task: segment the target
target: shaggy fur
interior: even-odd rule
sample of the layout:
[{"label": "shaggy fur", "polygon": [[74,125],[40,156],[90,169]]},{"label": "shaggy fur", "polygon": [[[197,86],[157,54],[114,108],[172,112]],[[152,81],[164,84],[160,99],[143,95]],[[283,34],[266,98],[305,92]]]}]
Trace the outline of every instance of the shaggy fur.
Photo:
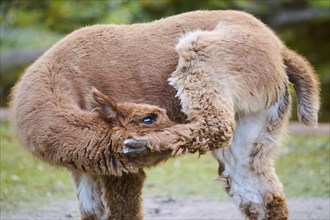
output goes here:
[{"label": "shaggy fur", "polygon": [[[260,111],[275,105],[285,93],[287,82],[284,69],[286,65],[290,80],[296,84],[299,100],[299,110],[301,120],[308,124],[316,125],[318,105],[318,85],[307,62],[283,46],[269,29],[252,16],[244,12],[230,11],[195,11],[144,24],[124,25],[96,25],[80,29],[67,36],[52,47],[27,69],[12,91],[11,122],[21,142],[32,154],[49,163],[85,173],[101,175],[121,175],[125,173],[135,173],[139,171],[139,165],[123,154],[123,135],[115,131],[109,134],[109,123],[94,112],[90,112],[92,108],[88,99],[91,87],[96,87],[116,102],[129,102],[153,104],[165,109],[170,119],[178,123],[189,122],[175,126],[164,133],[171,133],[167,138],[163,132],[159,132],[158,139],[152,143],[156,150],[174,150],[174,155],[186,151],[198,151],[202,153],[209,149],[222,148],[215,152],[219,161],[223,160],[225,165],[223,177],[231,177],[230,167],[235,165],[232,155],[228,157],[229,162],[220,156],[227,152],[224,147],[232,142],[237,142],[236,146],[246,146],[257,137],[249,134],[261,134],[261,128],[243,130],[240,134],[237,129],[247,116],[257,116]],[[178,65],[178,55],[174,50],[178,37],[183,34],[198,29],[209,32],[218,26],[219,31],[223,27],[224,31],[235,29],[228,32],[225,41],[232,42],[238,35],[238,40],[219,57],[219,48],[215,46],[215,55],[211,57],[203,56],[203,48],[192,46],[197,52],[186,50],[190,46],[189,40],[182,41],[182,49],[178,74],[189,78],[185,71],[190,72],[211,69],[211,75],[222,76],[215,79],[206,79],[206,83],[212,82],[217,86],[212,94],[206,88],[200,78],[190,79],[197,81],[196,86],[180,90],[180,79],[172,83],[178,90],[183,109],[189,119],[186,121],[179,102],[175,97],[175,89],[168,84],[167,80]],[[223,74],[216,74],[226,62],[232,63],[231,56],[226,55],[243,53],[252,75],[247,74],[243,82],[239,74],[246,66],[230,65],[237,74],[223,81]],[[237,49],[251,40],[255,41],[253,45],[261,50],[261,54],[266,53],[262,48],[270,43],[272,48],[279,46],[270,60],[261,59],[263,64],[252,66],[259,62],[259,56],[249,54],[250,48]],[[248,34],[243,34],[244,44],[239,43],[239,30],[243,27],[250,28],[266,38],[259,42]],[[204,63],[195,61],[203,57],[210,59],[215,66],[204,65],[197,68],[191,68],[184,64],[200,65]],[[249,181],[234,179],[230,189]],[[116,162],[116,170],[111,165],[114,158],[118,161],[124,161],[123,166]],[[204,86],[200,92],[206,92],[201,100],[196,90]],[[269,127],[279,134],[282,126]],[[194,103],[203,105],[202,110],[191,107]],[[259,67],[266,71],[267,76],[259,75]],[[246,157],[243,163],[250,164],[250,157]],[[83,178],[85,183],[92,188],[93,184]],[[113,152],[108,151],[110,141],[112,145]],[[262,126],[266,137],[269,131]],[[257,204],[261,204],[260,195],[256,200]],[[216,40],[205,37],[206,42]],[[244,199],[238,201],[250,201],[250,198]],[[231,29],[230,24],[238,24]],[[252,178],[247,188],[253,183]],[[197,40],[196,46],[200,45]],[[261,44],[266,41],[266,45]],[[164,141],[164,145],[159,144]]]}]

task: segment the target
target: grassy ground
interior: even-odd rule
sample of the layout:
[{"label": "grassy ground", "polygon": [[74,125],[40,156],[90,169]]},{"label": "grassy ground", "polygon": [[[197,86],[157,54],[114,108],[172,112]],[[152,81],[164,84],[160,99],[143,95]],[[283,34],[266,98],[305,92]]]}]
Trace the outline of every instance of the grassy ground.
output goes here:
[{"label": "grassy ground", "polygon": [[1,122],[0,127],[1,131],[0,150],[1,159],[0,160],[0,192],[1,210],[7,210],[32,201],[37,204],[42,202],[49,198],[64,198],[69,196],[73,197],[74,193],[72,185],[68,175],[65,170],[52,167],[34,158],[20,146],[10,130],[8,123]]},{"label": "grassy ground", "polygon": [[[69,177],[65,170],[51,167],[35,159],[19,146],[18,142],[10,131],[8,123],[1,122],[1,135],[0,148],[1,158],[0,162],[1,174],[0,186],[1,210],[7,210],[33,201],[34,204],[39,204],[51,198],[62,199],[74,197],[74,191]],[[286,141],[278,159],[276,163],[277,172],[285,187],[286,194],[290,197],[311,196],[329,196],[330,180],[329,155],[329,137],[317,136],[319,137],[292,137]],[[180,158],[173,159],[157,167],[147,170],[148,177],[144,189],[144,194],[163,195],[187,196],[196,195],[219,199],[229,198],[222,191],[220,185],[216,182],[218,163],[208,154],[199,158],[197,155],[190,155]]]},{"label": "grassy ground", "polygon": [[[286,195],[289,197],[314,196],[330,196],[330,158],[329,137],[321,136],[317,137],[290,137],[284,144],[276,161],[276,169],[281,181],[285,187]],[[211,154],[199,157],[196,155],[190,155],[180,158],[173,159],[160,166],[147,170],[148,176],[145,187],[145,193],[158,194],[156,193],[175,195],[197,195],[220,199],[229,198],[220,188],[220,185],[216,182],[218,165]]]}]

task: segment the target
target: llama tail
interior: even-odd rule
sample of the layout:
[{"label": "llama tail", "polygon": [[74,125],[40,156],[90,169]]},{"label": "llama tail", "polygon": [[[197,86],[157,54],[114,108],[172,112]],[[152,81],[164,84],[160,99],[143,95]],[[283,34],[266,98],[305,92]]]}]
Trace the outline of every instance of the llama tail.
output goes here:
[{"label": "llama tail", "polygon": [[318,113],[320,106],[319,94],[320,92],[320,84],[318,79],[312,67],[308,61],[304,58],[293,51],[286,48],[282,52],[284,63],[287,67],[286,71],[290,81],[294,86],[295,91],[297,96],[297,109],[298,117],[299,121],[303,123],[308,126],[317,126],[318,120]]}]

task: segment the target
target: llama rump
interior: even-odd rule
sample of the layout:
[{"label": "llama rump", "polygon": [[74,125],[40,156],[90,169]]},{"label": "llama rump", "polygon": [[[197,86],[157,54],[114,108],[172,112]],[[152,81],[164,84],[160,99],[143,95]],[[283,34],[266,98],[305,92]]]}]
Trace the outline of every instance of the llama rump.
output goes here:
[{"label": "llama rump", "polygon": [[[68,168],[78,173],[101,176],[105,175],[122,176],[138,175],[143,178],[140,167],[152,165],[172,155],[179,155],[188,151],[204,153],[212,148],[220,162],[221,177],[229,182],[230,194],[249,218],[269,218],[270,209],[280,213],[276,219],[284,219],[287,215],[285,204],[275,205],[273,198],[283,198],[282,194],[275,196],[272,192],[282,192],[282,185],[277,180],[275,186],[267,181],[275,178],[263,179],[261,186],[271,186],[266,189],[254,190],[253,182],[259,183],[259,173],[271,170],[271,176],[275,175],[272,167],[267,164],[273,160],[264,160],[272,151],[274,145],[258,141],[254,142],[260,135],[274,144],[287,119],[288,112],[287,73],[297,92],[299,116],[301,121],[308,125],[316,125],[318,106],[318,83],[308,62],[284,46],[269,28],[246,12],[230,11],[197,11],[174,16],[149,23],[128,25],[96,25],[80,29],[68,35],[53,46],[26,70],[12,91],[11,112],[11,122],[22,145],[37,157],[51,164]],[[95,112],[90,112],[93,109],[89,99],[91,87],[96,87],[116,103],[142,103],[154,105],[166,110],[169,119],[178,124],[161,131],[145,131],[147,141],[132,139],[128,136],[116,137],[120,132],[112,131],[108,121]],[[178,48],[179,54],[174,50],[177,40],[182,34],[196,30],[211,32],[215,29],[219,29],[218,33],[228,33],[224,39],[217,42],[218,36],[213,33],[210,39],[201,37],[201,44],[194,40],[198,34],[189,34]],[[89,208],[93,209],[93,197],[88,197],[98,184],[79,174],[76,179],[80,181],[86,190],[79,193]],[[221,52],[219,42],[232,42],[231,47]],[[243,53],[238,63],[249,65],[233,65],[233,55],[238,55]],[[148,160],[139,165],[142,159],[156,153],[156,161]],[[245,176],[243,167],[252,164],[257,169],[249,169],[249,175]],[[167,80],[178,65],[177,76],[173,72],[171,83],[173,87],[168,84]],[[274,126],[264,127],[262,116]],[[255,50],[259,51],[257,57],[248,53]],[[271,108],[275,117],[266,117]],[[264,48],[272,47],[273,56]],[[238,174],[233,177],[233,169],[238,170]],[[165,155],[157,154],[157,151],[165,151]],[[246,34],[245,29],[256,30]],[[213,48],[207,42],[216,42]],[[246,149],[241,155],[237,149]],[[259,143],[254,147],[250,147],[251,143]],[[190,87],[195,81],[197,87]],[[132,137],[142,135],[136,132]],[[262,54],[266,57],[258,60]],[[110,148],[119,150],[111,152]],[[241,29],[243,37],[239,37]],[[122,183],[128,184],[124,178]],[[148,147],[145,154],[144,146]],[[242,96],[247,97],[242,102]],[[114,166],[113,161],[119,161]],[[241,159],[246,154],[250,155]]]}]

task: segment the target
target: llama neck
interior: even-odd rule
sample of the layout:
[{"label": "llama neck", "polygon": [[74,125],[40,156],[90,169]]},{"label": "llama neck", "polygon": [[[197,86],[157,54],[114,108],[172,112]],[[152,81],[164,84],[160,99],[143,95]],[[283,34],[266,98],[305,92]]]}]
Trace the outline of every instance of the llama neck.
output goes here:
[{"label": "llama neck", "polygon": [[145,179],[145,174],[143,170],[141,170],[137,173],[125,173],[121,176],[102,176],[100,179],[102,190],[102,200],[105,207],[105,219],[110,220],[130,219],[133,220],[143,220],[142,205],[142,198],[141,200],[143,184]]}]

